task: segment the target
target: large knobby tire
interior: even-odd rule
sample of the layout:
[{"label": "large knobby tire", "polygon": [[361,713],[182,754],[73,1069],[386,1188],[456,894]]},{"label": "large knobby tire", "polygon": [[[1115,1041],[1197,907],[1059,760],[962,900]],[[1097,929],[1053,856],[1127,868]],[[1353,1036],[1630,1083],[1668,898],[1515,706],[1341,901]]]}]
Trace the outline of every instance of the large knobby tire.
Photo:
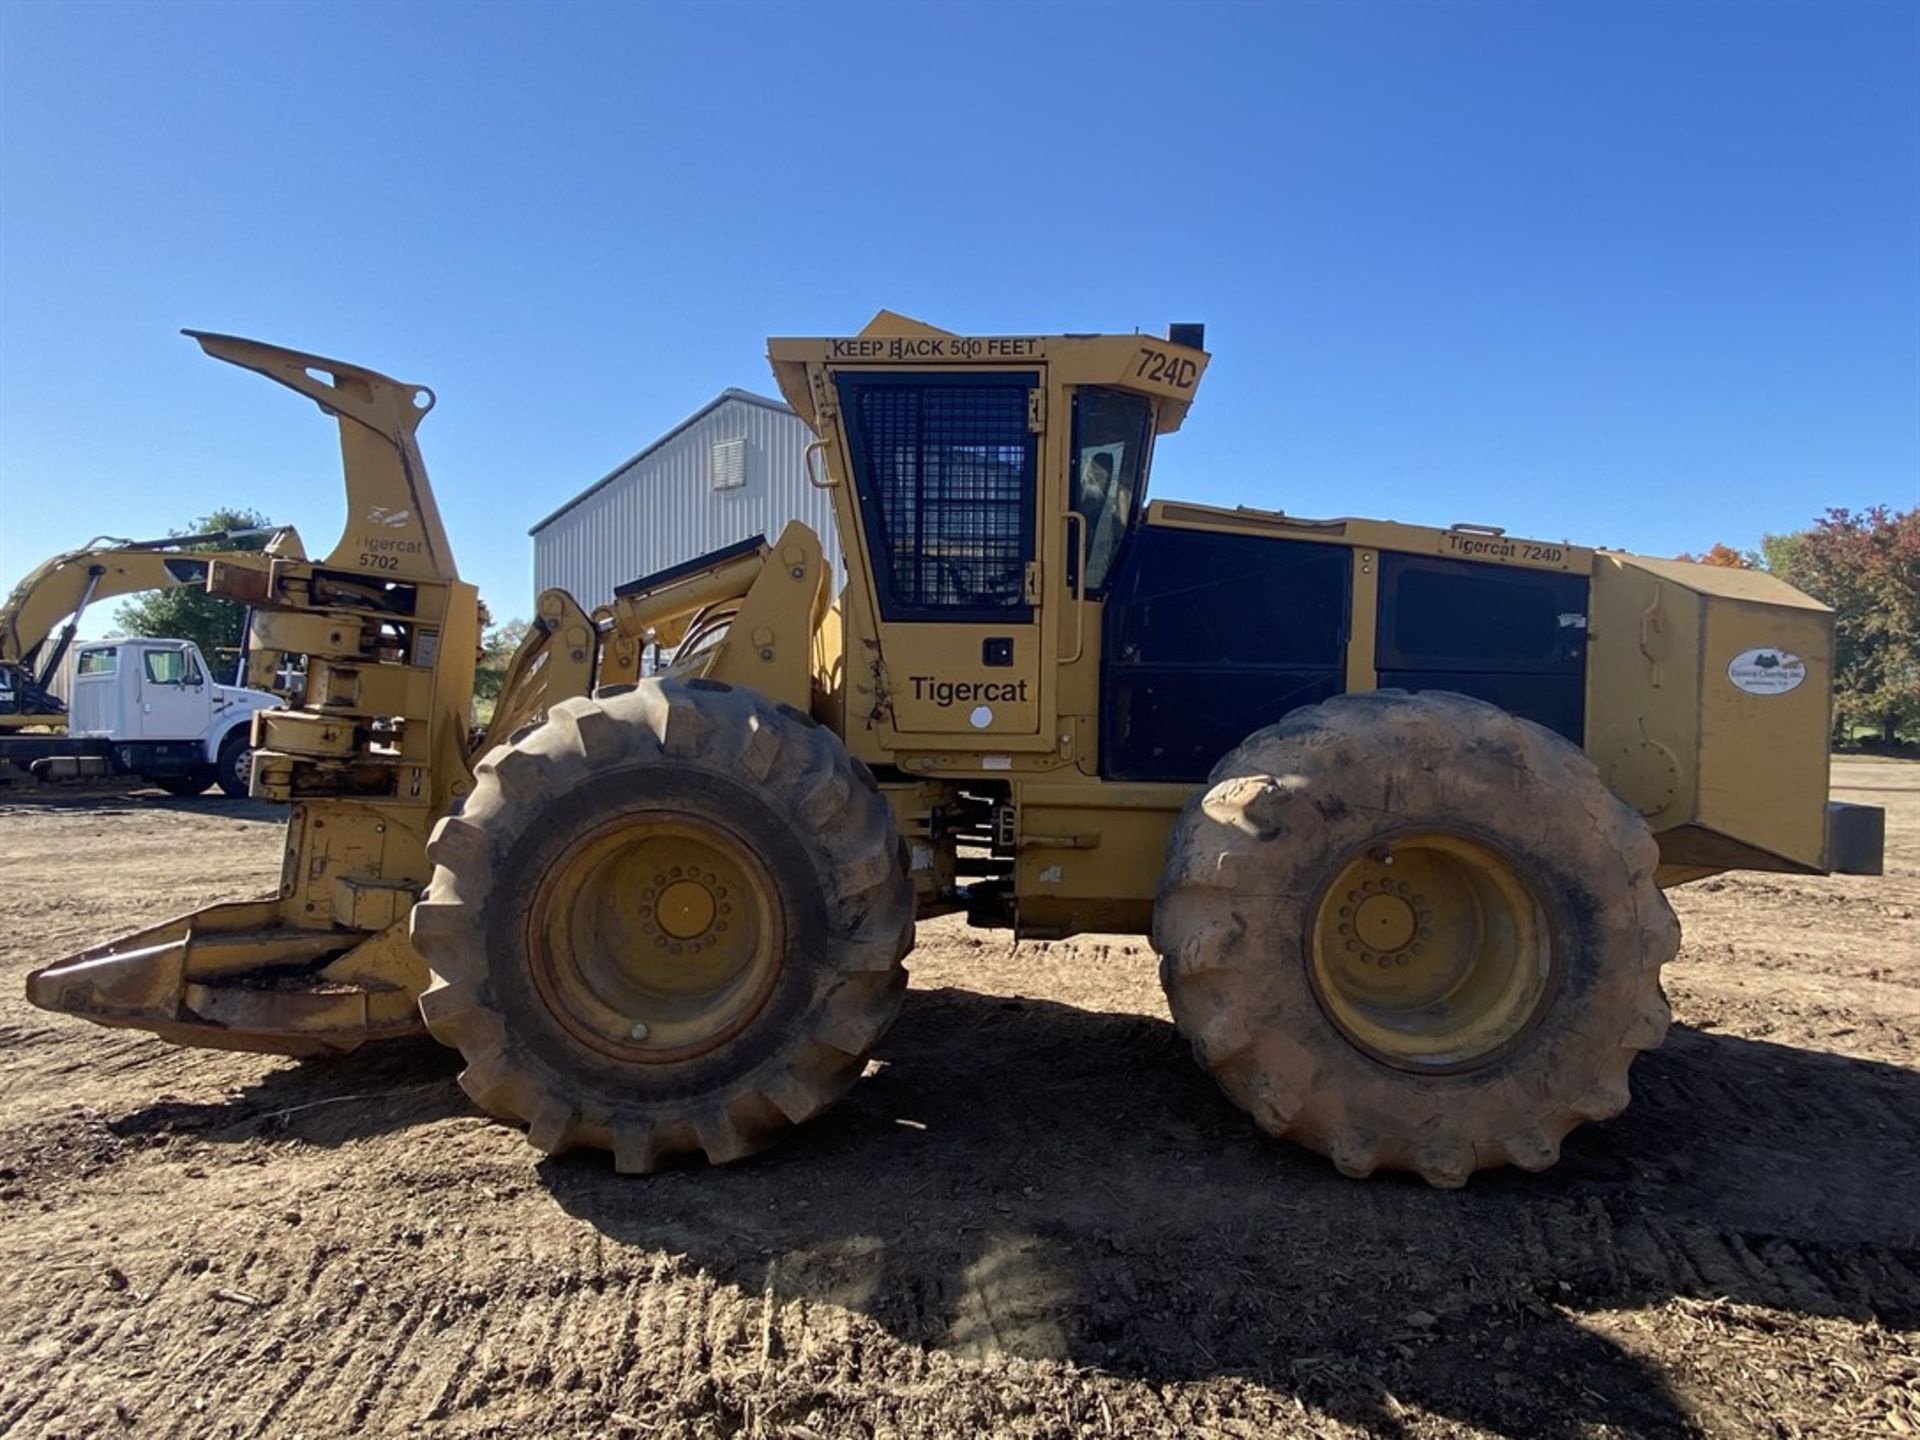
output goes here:
[{"label": "large knobby tire", "polygon": [[218,786],[230,798],[248,798],[250,791],[251,761],[253,750],[250,735],[251,723],[244,723],[233,728],[223,739],[218,752],[216,765]]},{"label": "large knobby tire", "polygon": [[1221,761],[1173,829],[1153,927],[1170,1009],[1200,1062],[1263,1129],[1328,1155],[1342,1173],[1361,1178],[1378,1169],[1414,1170],[1435,1186],[1458,1187],[1475,1171],[1508,1163],[1539,1170],[1555,1163],[1563,1137],[1582,1121],[1613,1117],[1629,1103],[1627,1072],[1636,1053],[1660,1044],[1670,1019],[1658,972],[1677,950],[1680,927],[1653,877],[1659,850],[1643,818],[1610,791],[1583,753],[1558,735],[1483,702],[1452,694],[1386,691],[1333,698],[1254,734]]},{"label": "large knobby tire", "polygon": [[706,681],[651,680],[554,705],[546,719],[485,756],[462,811],[437,825],[427,852],[437,868],[410,929],[433,974],[420,1006],[430,1032],[465,1055],[462,1088],[490,1114],[528,1125],[531,1144],[551,1154],[577,1147],[609,1148],[620,1171],[650,1172],[677,1155],[699,1152],[718,1164],[756,1152],[830,1105],[850,1087],[899,1009],[914,930],[914,899],[892,815],[869,773],[826,728],[750,692]]}]

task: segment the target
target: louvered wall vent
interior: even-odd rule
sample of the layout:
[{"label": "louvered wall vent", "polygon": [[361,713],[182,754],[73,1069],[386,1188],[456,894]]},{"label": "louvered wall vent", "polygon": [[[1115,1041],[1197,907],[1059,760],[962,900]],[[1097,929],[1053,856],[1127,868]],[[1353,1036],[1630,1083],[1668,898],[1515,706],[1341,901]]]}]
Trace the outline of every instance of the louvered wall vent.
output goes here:
[{"label": "louvered wall vent", "polygon": [[745,480],[746,442],[743,438],[715,442],[710,446],[709,461],[709,477],[711,488],[717,491],[743,487]]}]

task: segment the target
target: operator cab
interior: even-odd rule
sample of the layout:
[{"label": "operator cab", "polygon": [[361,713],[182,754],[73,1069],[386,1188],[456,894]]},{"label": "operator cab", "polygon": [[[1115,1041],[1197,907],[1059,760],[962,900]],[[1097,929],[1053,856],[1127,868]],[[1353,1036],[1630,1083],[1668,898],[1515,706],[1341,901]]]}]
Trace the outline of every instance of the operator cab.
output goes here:
[{"label": "operator cab", "polygon": [[1093,741],[1091,696],[1099,667],[1100,610],[1142,515],[1153,443],[1182,423],[1207,364],[1199,326],[1175,327],[1169,337],[1114,335],[965,337],[882,312],[858,337],[770,341],[768,353],[783,394],[820,437],[814,483],[835,491],[835,511],[850,569],[842,600],[844,667],[831,676],[858,736],[873,736],[873,759],[926,748],[984,752],[985,769],[1017,768],[1019,752],[1055,752],[1078,763]]}]

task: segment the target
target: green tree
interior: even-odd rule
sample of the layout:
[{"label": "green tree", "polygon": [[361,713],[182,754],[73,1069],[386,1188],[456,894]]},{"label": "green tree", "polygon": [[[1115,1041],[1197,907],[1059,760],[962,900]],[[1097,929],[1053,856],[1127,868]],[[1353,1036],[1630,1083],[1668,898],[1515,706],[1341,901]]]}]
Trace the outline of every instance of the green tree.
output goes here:
[{"label": "green tree", "polygon": [[1920,506],[1902,513],[1879,505],[1860,512],[1833,508],[1809,530],[1762,539],[1766,569],[1836,610],[1835,715],[1838,737],[1848,741],[1858,727],[1872,726],[1888,744],[1897,741],[1903,729],[1920,726]]},{"label": "green tree", "polygon": [[[245,626],[246,606],[214,595],[197,586],[181,586],[166,590],[150,592],[119,606],[114,617],[118,630],[128,635],[189,640],[197,644],[218,673],[229,669],[225,663],[239,650]],[[216,531],[270,527],[273,522],[252,509],[220,509],[195,521],[189,529],[170,531],[175,536],[197,535]],[[212,544],[203,548],[222,550],[253,550],[263,548],[271,535],[262,534]]]},{"label": "green tree", "polygon": [[484,632],[480,658],[476,668],[474,691],[476,700],[482,703],[490,715],[492,704],[498,699],[507,667],[522,642],[529,627],[527,621],[515,619],[497,627],[487,628]]}]

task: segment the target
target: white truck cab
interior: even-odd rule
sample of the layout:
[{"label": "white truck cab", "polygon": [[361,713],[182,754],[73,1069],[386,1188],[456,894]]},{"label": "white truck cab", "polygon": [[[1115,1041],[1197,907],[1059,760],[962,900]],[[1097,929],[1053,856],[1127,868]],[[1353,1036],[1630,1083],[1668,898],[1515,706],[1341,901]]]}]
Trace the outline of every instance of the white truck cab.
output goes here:
[{"label": "white truck cab", "polygon": [[258,710],[282,707],[282,700],[266,692],[216,683],[198,646],[185,640],[134,638],[85,643],[77,647],[71,665],[67,735],[0,739],[0,756],[23,744],[40,753],[8,757],[43,780],[135,775],[178,795],[197,794],[216,782],[228,796],[244,797],[250,791],[251,719]]}]

